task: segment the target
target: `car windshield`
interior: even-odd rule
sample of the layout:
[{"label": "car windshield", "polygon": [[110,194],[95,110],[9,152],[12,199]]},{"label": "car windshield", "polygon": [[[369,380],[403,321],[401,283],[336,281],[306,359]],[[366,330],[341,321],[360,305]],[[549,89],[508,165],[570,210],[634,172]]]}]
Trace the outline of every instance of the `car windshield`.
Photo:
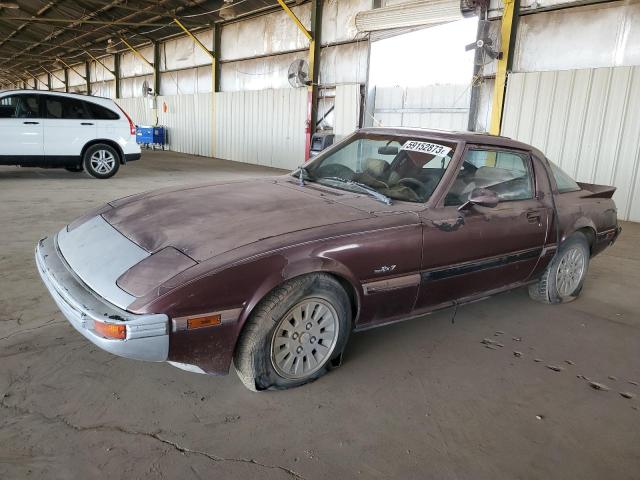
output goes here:
[{"label": "car windshield", "polygon": [[454,144],[418,139],[379,135],[357,137],[345,144],[340,145],[338,149],[320,157],[307,165],[305,169],[294,173],[296,177],[302,175],[304,180],[321,183],[342,189],[362,193],[367,193],[385,203],[391,203],[391,199],[422,203],[428,200],[441,180],[454,154]]}]

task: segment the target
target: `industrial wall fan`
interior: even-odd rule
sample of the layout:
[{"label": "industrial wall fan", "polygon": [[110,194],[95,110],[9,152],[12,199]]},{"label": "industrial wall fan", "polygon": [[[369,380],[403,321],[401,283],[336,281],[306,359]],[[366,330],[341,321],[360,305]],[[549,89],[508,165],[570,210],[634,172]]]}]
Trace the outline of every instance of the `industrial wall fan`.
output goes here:
[{"label": "industrial wall fan", "polygon": [[493,61],[502,57],[500,41],[500,22],[493,22],[486,20],[479,20],[478,31],[479,32],[478,39],[465,47],[465,51],[475,50],[479,52],[479,55],[476,55],[476,62],[481,65],[485,65]]},{"label": "industrial wall fan", "polygon": [[298,59],[291,63],[288,70],[288,80],[291,86],[295,88],[306,86],[311,84],[309,77],[309,66],[307,61],[302,59]]},{"label": "industrial wall fan", "polygon": [[152,94],[153,93],[153,89],[150,86],[148,81],[146,80],[144,80],[142,84],[142,96],[145,97],[146,97]]}]

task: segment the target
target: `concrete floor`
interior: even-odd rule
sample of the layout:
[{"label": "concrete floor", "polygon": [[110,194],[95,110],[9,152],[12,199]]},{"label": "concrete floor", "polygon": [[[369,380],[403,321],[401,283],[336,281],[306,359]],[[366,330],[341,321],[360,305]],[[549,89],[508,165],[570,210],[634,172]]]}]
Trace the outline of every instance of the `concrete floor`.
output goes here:
[{"label": "concrete floor", "polygon": [[[63,320],[38,278],[31,253],[39,237],[56,231],[80,214],[111,199],[162,186],[224,178],[279,174],[264,168],[155,151],[123,169],[111,180],[99,181],[64,171],[0,167],[0,479],[34,478],[162,478],[345,479],[349,478],[526,479],[637,479],[640,475],[640,318],[640,224],[626,224],[619,243],[593,261],[582,298],[564,306],[546,306],[530,301],[523,289],[459,308],[453,324],[451,311],[352,336],[343,367],[309,386],[290,391],[257,394],[247,391],[233,373],[225,377],[209,377],[180,371],[166,364],[152,364],[120,359],[95,348]],[[501,342],[505,347],[489,350],[481,342],[485,337]],[[607,391],[594,390],[579,374],[606,385]],[[626,399],[618,392],[630,392],[634,398]],[[561,366],[561,371],[550,370],[547,365]]]}]

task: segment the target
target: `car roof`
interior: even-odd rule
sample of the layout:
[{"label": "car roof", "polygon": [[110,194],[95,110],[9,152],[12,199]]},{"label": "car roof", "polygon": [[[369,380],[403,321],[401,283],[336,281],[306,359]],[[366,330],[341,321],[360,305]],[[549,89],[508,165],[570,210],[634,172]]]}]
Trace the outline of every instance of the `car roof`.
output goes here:
[{"label": "car roof", "polygon": [[365,133],[408,136],[426,139],[432,139],[436,138],[442,140],[456,142],[464,141],[465,143],[489,145],[531,151],[537,150],[532,146],[505,136],[493,135],[486,132],[454,131],[408,127],[367,127],[359,130],[359,132]]},{"label": "car roof", "polygon": [[61,92],[45,90],[22,89],[18,90],[11,90],[0,92],[1,96],[20,94],[52,95],[65,97],[79,99],[100,105],[118,113],[115,101],[106,97],[95,96],[83,94]]},{"label": "car roof", "polygon": [[70,93],[46,90],[26,89],[20,89],[18,90],[6,90],[0,91],[0,94],[49,94],[66,97],[75,98],[79,98],[93,100],[93,99],[108,100],[112,101],[112,99],[106,97],[90,95],[79,93]]}]

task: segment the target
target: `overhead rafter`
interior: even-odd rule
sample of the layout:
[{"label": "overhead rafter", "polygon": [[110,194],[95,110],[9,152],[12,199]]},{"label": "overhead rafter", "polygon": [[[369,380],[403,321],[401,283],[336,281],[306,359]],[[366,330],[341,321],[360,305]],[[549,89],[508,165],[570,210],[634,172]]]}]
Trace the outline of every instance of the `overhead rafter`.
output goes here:
[{"label": "overhead rafter", "polygon": [[[104,25],[116,27],[119,26],[139,26],[140,22],[105,21],[107,20],[78,20],[74,19],[52,18],[49,17],[45,18],[35,18],[29,19],[22,17],[2,17],[6,20],[28,20],[32,22],[49,23],[58,24],[58,23],[82,25],[82,24],[99,25]],[[145,23],[145,26],[158,27],[167,26],[163,23]]]},{"label": "overhead rafter", "polygon": [[[42,35],[28,47],[24,50],[28,52],[37,48],[45,48],[38,53],[45,54],[56,52],[53,56],[67,56],[59,50],[66,50],[67,55],[71,52],[80,52],[94,45],[105,42],[108,37],[124,34],[131,36],[140,36],[138,29],[147,28],[161,19],[165,17],[172,18],[172,12],[158,14],[157,8],[166,8],[182,12],[186,7],[202,4],[203,0],[187,2],[179,2],[178,7],[171,7],[172,0],[161,0],[137,9],[129,8],[124,9],[129,13],[116,17],[109,16],[108,20],[99,20],[106,23],[86,31],[80,30],[80,35],[74,34],[69,37],[57,42],[52,41],[67,36],[68,31],[97,17],[105,17],[107,12],[119,6],[125,0],[114,0],[109,2],[99,2],[100,8],[88,13],[86,9],[77,10],[78,16],[69,23],[47,34]],[[16,55],[9,62],[0,60],[0,66],[12,63],[11,68],[23,68],[29,63]],[[23,31],[30,21],[39,22],[33,18],[29,18],[8,36],[4,41],[16,35],[16,30]],[[57,2],[45,11],[40,10],[39,15],[51,12],[54,6],[58,6],[65,1],[63,0]],[[0,45],[2,45],[2,27],[0,23]],[[68,2],[76,9],[79,2]],[[149,15],[153,16],[136,21],[133,20]],[[167,22],[163,27],[171,26],[172,22]],[[0,21],[8,17],[0,16]],[[121,25],[112,26],[114,22]],[[52,25],[43,24],[44,27]]]},{"label": "overhead rafter", "polygon": [[[33,73],[43,64],[51,70],[56,58],[60,58],[70,65],[79,65],[90,59],[101,58],[106,54],[107,40],[114,39],[117,43],[117,51],[123,51],[128,48],[118,39],[123,36],[133,47],[154,43],[182,34],[183,30],[173,20],[177,17],[189,31],[194,32],[248,16],[282,8],[277,0],[234,0],[235,19],[230,20],[219,14],[227,4],[222,0],[138,0],[134,2],[127,0],[19,0],[20,10],[0,9],[0,71],[22,72],[26,69]],[[286,4],[292,5],[293,0],[286,0]]]}]

